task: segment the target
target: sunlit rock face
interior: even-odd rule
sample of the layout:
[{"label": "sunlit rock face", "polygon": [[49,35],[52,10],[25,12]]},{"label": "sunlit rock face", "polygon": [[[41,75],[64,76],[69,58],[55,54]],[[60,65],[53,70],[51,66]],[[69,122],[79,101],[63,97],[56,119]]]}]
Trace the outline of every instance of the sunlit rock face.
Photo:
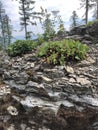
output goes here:
[{"label": "sunlit rock face", "polygon": [[[98,45],[90,45],[91,49],[86,59],[78,63],[73,64],[69,63],[63,66],[51,66],[43,63],[38,59],[34,58],[34,54],[27,54],[22,57],[16,57],[12,58],[8,57],[6,53],[0,51],[0,130],[98,130],[98,89],[97,74],[98,67],[96,61],[97,54],[98,50]],[[94,53],[92,52],[96,52],[96,56]]]}]

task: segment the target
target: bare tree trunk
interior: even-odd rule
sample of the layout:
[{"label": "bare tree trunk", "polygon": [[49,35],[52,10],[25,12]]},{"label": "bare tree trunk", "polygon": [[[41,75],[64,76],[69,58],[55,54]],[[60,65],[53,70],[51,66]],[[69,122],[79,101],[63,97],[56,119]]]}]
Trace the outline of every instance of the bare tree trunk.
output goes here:
[{"label": "bare tree trunk", "polygon": [[88,10],[89,4],[89,0],[86,0],[86,8],[85,19],[86,25],[88,21]]},{"label": "bare tree trunk", "polygon": [[97,7],[96,6],[97,10],[97,14],[96,17],[97,15],[96,19],[98,19],[98,0],[96,1]]}]

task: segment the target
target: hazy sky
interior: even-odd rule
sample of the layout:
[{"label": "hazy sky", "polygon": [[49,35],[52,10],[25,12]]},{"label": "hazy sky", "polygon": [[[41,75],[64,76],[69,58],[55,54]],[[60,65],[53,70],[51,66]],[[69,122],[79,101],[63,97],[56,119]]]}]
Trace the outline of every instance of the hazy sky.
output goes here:
[{"label": "hazy sky", "polygon": [[[73,10],[76,10],[78,15],[80,16],[78,17],[82,17],[82,16],[84,12],[83,10],[79,10],[80,4],[79,0],[36,0],[35,6],[35,10],[40,10],[40,6],[42,6],[44,8],[48,9],[48,11],[59,10],[60,12],[59,14],[61,15],[63,20],[65,24],[65,28],[67,28],[68,30],[70,16],[72,15]],[[23,32],[19,32],[20,27],[19,22],[20,22],[19,19],[19,12],[18,7],[19,5],[17,1],[13,0],[14,1],[10,0],[5,0],[4,5],[6,9],[6,12],[9,16],[12,22],[12,24],[15,30],[17,30],[17,32],[13,32],[13,35],[17,37],[20,37],[24,35],[24,33]],[[34,26],[31,27],[34,33],[38,33],[41,32],[41,27],[38,23],[38,26],[34,27]]]}]

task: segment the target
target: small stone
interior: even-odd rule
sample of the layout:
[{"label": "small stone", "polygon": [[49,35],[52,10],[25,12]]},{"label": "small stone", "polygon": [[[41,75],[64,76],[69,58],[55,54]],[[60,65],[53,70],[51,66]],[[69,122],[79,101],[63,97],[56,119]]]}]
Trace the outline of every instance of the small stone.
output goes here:
[{"label": "small stone", "polygon": [[69,82],[74,83],[77,81],[73,78],[71,78],[70,77]]},{"label": "small stone", "polygon": [[11,93],[11,90],[9,86],[5,85],[0,85],[0,96],[6,95]]},{"label": "small stone", "polygon": [[4,72],[3,77],[4,80],[8,80],[12,78],[11,77],[10,72]]},{"label": "small stone", "polygon": [[31,63],[31,67],[34,68],[35,66],[35,64],[33,63]]},{"label": "small stone", "polygon": [[29,127],[27,127],[26,130],[31,130],[31,128]]},{"label": "small stone", "polygon": [[13,124],[11,124],[10,128],[9,126],[7,130],[15,130],[15,128]]},{"label": "small stone", "polygon": [[89,58],[88,56],[87,61],[92,64],[95,63],[95,60],[90,57]]},{"label": "small stone", "polygon": [[85,78],[78,77],[77,79],[76,77],[77,82],[81,84],[82,85],[91,85],[91,82]]},{"label": "small stone", "polygon": [[66,69],[67,73],[72,74],[74,73],[74,69],[73,68],[69,66],[65,66],[65,71]]},{"label": "small stone", "polygon": [[42,79],[47,82],[52,82],[52,79],[48,78],[44,76],[42,76]]},{"label": "small stone", "polygon": [[67,100],[66,100],[64,101],[63,101],[61,105],[63,105],[65,107],[73,107],[75,105],[73,104]]},{"label": "small stone", "polygon": [[13,106],[9,106],[7,109],[7,110],[10,114],[15,116],[19,114],[18,113],[17,109]]},{"label": "small stone", "polygon": [[26,124],[21,124],[20,127],[22,130],[25,130],[27,126]]},{"label": "small stone", "polygon": [[25,86],[30,87],[38,87],[40,85],[37,83],[32,81],[28,81],[27,85]]},{"label": "small stone", "polygon": [[81,61],[80,65],[82,66],[91,65],[89,64],[94,64],[95,62],[95,60],[90,57],[86,57],[88,58],[85,60]]},{"label": "small stone", "polygon": [[17,61],[18,62],[22,61],[22,58],[18,58]]}]

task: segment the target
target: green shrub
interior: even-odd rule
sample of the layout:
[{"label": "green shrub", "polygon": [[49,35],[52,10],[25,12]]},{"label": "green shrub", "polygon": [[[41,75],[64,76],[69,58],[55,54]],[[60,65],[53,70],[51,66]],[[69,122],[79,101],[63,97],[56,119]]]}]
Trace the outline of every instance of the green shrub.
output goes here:
[{"label": "green shrub", "polygon": [[90,26],[94,24],[96,22],[94,21],[89,21],[87,24],[87,26]]},{"label": "green shrub", "polygon": [[3,48],[1,44],[0,47],[0,51],[4,49]]},{"label": "green shrub", "polygon": [[90,20],[87,24],[87,26],[91,26],[95,23],[98,22],[98,18],[97,20],[91,21]]},{"label": "green shrub", "polygon": [[55,35],[55,31],[51,32],[45,32],[43,35],[43,40],[45,41],[49,41],[53,39],[54,36],[55,38],[56,33]]},{"label": "green shrub", "polygon": [[38,50],[37,56],[43,57],[49,64],[55,64],[53,65],[57,64],[64,65],[67,61],[74,60],[78,61],[84,59],[86,56],[87,52],[89,49],[89,47],[87,45],[83,44],[78,41],[70,40],[63,40],[63,41],[47,42],[43,43],[41,47]]},{"label": "green shrub", "polygon": [[7,51],[9,56],[16,56],[24,54],[29,52],[32,51],[32,50],[35,46],[32,41],[28,40],[18,40],[9,46]]},{"label": "green shrub", "polygon": [[38,35],[37,45],[41,45],[44,41],[44,39],[43,35]]}]

